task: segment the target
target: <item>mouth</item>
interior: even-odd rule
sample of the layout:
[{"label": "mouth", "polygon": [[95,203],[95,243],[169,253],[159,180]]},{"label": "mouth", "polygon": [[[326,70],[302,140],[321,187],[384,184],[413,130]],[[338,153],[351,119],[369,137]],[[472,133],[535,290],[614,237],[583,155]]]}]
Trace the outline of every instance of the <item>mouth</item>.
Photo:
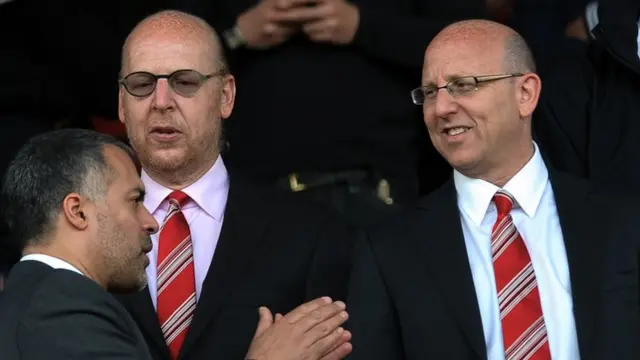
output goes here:
[{"label": "mouth", "polygon": [[442,130],[442,133],[449,136],[455,136],[463,134],[471,130],[471,127],[463,126],[459,126],[455,127],[452,127]]},{"label": "mouth", "polygon": [[181,133],[177,128],[169,126],[153,126],[150,131],[151,136],[157,139],[164,140],[170,140],[175,138],[181,134]]}]

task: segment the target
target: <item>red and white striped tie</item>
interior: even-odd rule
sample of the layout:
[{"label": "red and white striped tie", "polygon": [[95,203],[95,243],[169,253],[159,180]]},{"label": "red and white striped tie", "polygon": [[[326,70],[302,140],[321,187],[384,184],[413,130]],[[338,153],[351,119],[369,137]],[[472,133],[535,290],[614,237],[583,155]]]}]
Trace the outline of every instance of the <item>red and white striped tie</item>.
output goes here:
[{"label": "red and white striped tie", "polygon": [[511,214],[514,200],[508,193],[500,191],[495,194],[493,199],[498,212],[497,220],[493,228],[491,239],[494,269],[498,295],[506,360],[547,360],[551,358],[546,329],[541,306],[536,278],[526,246],[513,221]]},{"label": "red and white striped tie", "polygon": [[196,305],[194,268],[191,236],[188,224],[180,207],[185,204],[188,199],[187,195],[180,191],[174,191],[168,197],[169,209],[160,232],[159,241],[157,279],[158,294],[157,301],[157,309],[159,322],[171,355],[172,359],[177,359],[181,347],[192,320]]}]

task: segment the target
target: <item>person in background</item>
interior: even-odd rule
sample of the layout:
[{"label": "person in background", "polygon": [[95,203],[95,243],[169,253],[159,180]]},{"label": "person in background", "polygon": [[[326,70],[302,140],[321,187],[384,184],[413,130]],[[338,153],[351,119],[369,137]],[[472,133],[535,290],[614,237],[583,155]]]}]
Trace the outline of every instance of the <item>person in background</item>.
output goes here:
[{"label": "person in background", "polygon": [[412,92],[414,102],[422,107],[426,126],[435,147],[454,169],[453,178],[414,207],[370,231],[358,243],[348,300],[351,315],[348,329],[353,333],[353,359],[495,359],[639,359],[640,326],[640,249],[637,235],[640,227],[636,198],[594,191],[586,180],[555,170],[544,162],[544,153],[533,140],[531,120],[542,87],[530,49],[519,34],[502,24],[478,20],[454,23],[435,37],[426,50],[421,86]]},{"label": "person in background", "polygon": [[[207,1],[194,0],[185,2],[184,9],[202,17],[222,34],[223,44],[238,84],[237,105],[232,116],[223,125],[228,146],[224,152],[229,167],[257,182],[292,192],[307,201],[321,202],[335,208],[355,225],[367,225],[394,210],[396,205],[410,203],[416,199],[420,190],[417,175],[419,152],[429,147],[417,113],[406,99],[406,89],[410,88],[412,79],[419,75],[424,46],[440,30],[452,21],[485,16],[484,0],[453,0],[445,3],[434,0],[247,0]],[[421,189],[428,192],[442,181],[443,167],[429,162]]]},{"label": "person in background", "polygon": [[[304,203],[273,190],[253,186],[239,175],[228,172],[220,152],[223,120],[229,117],[234,107],[236,89],[234,76],[230,74],[216,33],[203,19],[178,11],[163,11],[145,18],[132,30],[123,47],[119,100],[119,118],[125,124],[130,143],[138,155],[142,168],[141,178],[148,193],[143,204],[162,225],[160,233],[152,235],[154,250],[149,253],[148,285],[141,293],[120,297],[141,329],[154,359],[223,359],[262,358],[262,349],[251,345],[258,323],[258,308],[262,318],[274,320],[272,314],[284,314],[285,321],[276,321],[260,339],[279,353],[277,359],[340,359],[351,351],[350,334],[339,327],[347,318],[344,305],[352,248],[350,230],[336,215],[319,206]],[[339,321],[323,326],[330,348],[314,346],[312,334],[291,333],[289,323],[297,315],[289,313],[302,303],[326,297],[336,300],[327,305]],[[306,305],[303,310],[316,314]]]},{"label": "person in background", "polygon": [[600,0],[596,8],[588,6],[586,18],[594,38],[589,43],[589,48],[579,63],[559,68],[544,80],[549,84],[542,93],[540,107],[536,111],[533,122],[536,138],[551,164],[561,170],[590,179],[598,186],[604,187],[615,186],[636,193],[640,175],[640,124],[637,120],[640,112],[640,57],[638,46],[639,41],[640,2],[632,0]]}]

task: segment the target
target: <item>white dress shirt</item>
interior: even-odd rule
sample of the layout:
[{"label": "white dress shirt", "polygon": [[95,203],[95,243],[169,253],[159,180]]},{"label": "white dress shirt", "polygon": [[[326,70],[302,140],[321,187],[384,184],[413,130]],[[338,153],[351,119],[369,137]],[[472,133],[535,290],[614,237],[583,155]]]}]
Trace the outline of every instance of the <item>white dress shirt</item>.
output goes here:
[{"label": "white dress shirt", "polygon": [[78,269],[72,265],[65,261],[55,257],[43,254],[30,254],[22,257],[19,261],[30,261],[28,260],[37,261],[45,264],[55,269],[62,269],[72,271],[84,276],[84,274]]},{"label": "white dress shirt", "polygon": [[[554,360],[568,360],[579,359],[577,335],[573,313],[569,267],[554,197],[547,170],[536,144],[534,155],[524,167],[502,188],[514,197],[515,203],[511,214],[515,225],[520,233],[528,249],[538,284],[542,309],[547,331],[551,355]],[[454,181],[458,196],[458,200],[464,237],[482,321],[488,360],[505,360],[500,316],[491,250],[491,236],[492,228],[497,218],[497,211],[492,199],[495,193],[500,189],[496,186],[483,180],[469,178],[454,170]]]},{"label": "white dress shirt", "polygon": [[[202,289],[202,285],[210,267],[221,231],[228,194],[229,183],[227,170],[220,156],[209,171],[194,183],[182,190],[191,199],[181,208],[190,228],[193,251],[194,270],[195,274],[196,300],[199,300]],[[172,191],[153,180],[143,171],[140,177],[145,186],[146,193],[144,205],[161,226],[169,208],[166,198]],[[150,263],[146,270],[148,278],[148,286],[153,305],[157,308],[157,265],[159,232],[151,236],[154,248],[147,254]]]}]

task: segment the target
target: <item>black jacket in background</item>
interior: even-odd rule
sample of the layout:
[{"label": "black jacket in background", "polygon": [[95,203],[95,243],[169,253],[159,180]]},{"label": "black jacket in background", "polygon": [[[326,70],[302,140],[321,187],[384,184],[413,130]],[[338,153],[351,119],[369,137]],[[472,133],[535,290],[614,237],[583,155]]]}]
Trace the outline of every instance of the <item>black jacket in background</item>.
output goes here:
[{"label": "black jacket in background", "polygon": [[[410,90],[420,85],[421,72],[424,50],[434,35],[451,22],[462,19],[482,17],[484,13],[484,0],[453,0],[446,3],[434,0],[354,0],[360,10],[360,26],[353,43],[348,46],[321,45],[311,42],[301,35],[280,46],[265,51],[237,50],[229,54],[232,71],[237,78],[237,103],[231,118],[224,122],[230,148],[225,158],[230,166],[252,176],[266,180],[286,175],[292,171],[333,170],[369,167],[390,172],[415,166],[417,136],[424,127],[420,118],[420,109],[411,103]],[[194,1],[186,9],[208,20],[220,33],[232,27],[238,15],[258,2],[250,0]]]},{"label": "black jacket in background", "polygon": [[561,170],[592,179],[598,184],[610,184],[622,186],[629,189],[635,189],[640,181],[640,62],[637,52],[638,18],[640,14],[640,3],[636,0],[601,0],[599,7],[600,24],[593,30],[596,38],[582,64],[568,66],[543,79],[542,97],[533,119],[533,123],[536,140],[552,165]]}]

